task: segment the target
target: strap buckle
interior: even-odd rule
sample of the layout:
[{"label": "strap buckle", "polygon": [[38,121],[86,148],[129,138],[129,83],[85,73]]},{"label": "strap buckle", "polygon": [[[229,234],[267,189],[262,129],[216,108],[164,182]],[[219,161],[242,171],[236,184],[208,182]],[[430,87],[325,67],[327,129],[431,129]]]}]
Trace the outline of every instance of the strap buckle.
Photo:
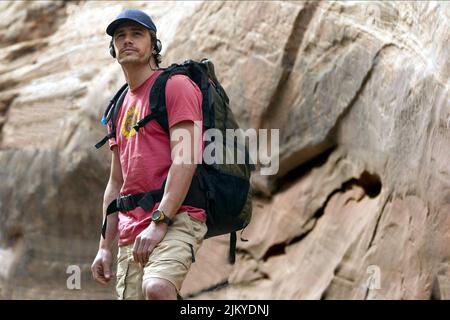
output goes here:
[{"label": "strap buckle", "polygon": [[136,208],[136,206],[133,195],[129,194],[118,198],[117,201],[117,207],[118,207],[120,211],[130,211]]}]

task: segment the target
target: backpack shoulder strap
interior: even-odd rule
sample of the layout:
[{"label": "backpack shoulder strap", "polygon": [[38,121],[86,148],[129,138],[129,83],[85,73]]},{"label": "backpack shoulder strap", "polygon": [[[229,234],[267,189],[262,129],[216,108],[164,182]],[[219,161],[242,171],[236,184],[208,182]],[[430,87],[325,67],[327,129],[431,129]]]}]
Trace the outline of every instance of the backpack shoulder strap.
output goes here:
[{"label": "backpack shoulder strap", "polygon": [[182,64],[173,64],[164,70],[155,81],[149,93],[149,106],[150,110],[149,114],[139,121],[133,128],[137,131],[149,122],[155,119],[165,131],[169,134],[169,128],[166,104],[166,98],[165,91],[167,82],[172,76],[180,74],[187,76],[193,81],[195,82],[202,92],[203,100],[202,110],[205,114],[206,106],[208,103],[208,76],[206,72],[206,65],[191,60],[187,60]]},{"label": "backpack shoulder strap", "polygon": [[112,99],[111,99],[109,104],[105,111],[101,121],[103,125],[107,125],[109,123],[110,128],[110,132],[100,141],[95,145],[95,148],[98,149],[104,145],[111,138],[115,137],[116,131],[116,125],[115,125],[121,106],[126,95],[128,91],[128,84],[124,84],[116,93]]},{"label": "backpack shoulder strap", "polygon": [[126,95],[128,92],[128,86],[127,84],[122,87],[122,89],[123,89],[117,101],[114,106],[111,117],[110,126],[111,124],[111,132],[115,132],[116,130],[116,123],[118,115]]},{"label": "backpack shoulder strap", "polygon": [[165,92],[167,81],[174,75],[179,74],[183,74],[188,76],[187,70],[181,65],[173,64],[158,76],[149,94],[149,102],[150,112],[156,115],[156,119],[162,128],[169,134],[169,128],[167,112],[166,105],[166,99]]},{"label": "backpack shoulder strap", "polygon": [[114,96],[110,101],[104,113],[101,121],[103,125],[106,125],[110,119],[112,115],[112,111],[115,106],[117,101],[120,100],[121,97],[124,92],[126,93],[126,91],[128,88],[128,84],[126,83],[118,90]]}]

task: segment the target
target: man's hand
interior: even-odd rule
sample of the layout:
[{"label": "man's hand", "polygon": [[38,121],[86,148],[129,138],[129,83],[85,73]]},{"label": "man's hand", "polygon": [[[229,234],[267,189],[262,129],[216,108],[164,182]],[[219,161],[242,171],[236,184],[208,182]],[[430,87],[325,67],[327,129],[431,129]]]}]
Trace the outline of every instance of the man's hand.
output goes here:
[{"label": "man's hand", "polygon": [[165,223],[157,223],[151,222],[150,225],[137,236],[134,243],[133,252],[134,261],[141,264],[143,267],[147,262],[150,255],[157,244],[161,242],[167,232],[168,225]]},{"label": "man's hand", "polygon": [[111,280],[111,273],[110,268],[112,260],[112,255],[110,250],[100,248],[97,254],[91,267],[92,274],[95,281],[105,285]]}]

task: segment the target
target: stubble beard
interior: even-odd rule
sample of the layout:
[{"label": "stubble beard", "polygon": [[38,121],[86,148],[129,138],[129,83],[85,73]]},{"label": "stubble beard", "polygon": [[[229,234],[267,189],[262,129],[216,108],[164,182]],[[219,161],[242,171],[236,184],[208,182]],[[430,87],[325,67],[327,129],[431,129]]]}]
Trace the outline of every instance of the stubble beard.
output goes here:
[{"label": "stubble beard", "polygon": [[121,65],[126,66],[135,66],[145,64],[145,63],[142,58],[138,57],[131,56],[127,56],[123,58],[122,58],[120,62]]}]

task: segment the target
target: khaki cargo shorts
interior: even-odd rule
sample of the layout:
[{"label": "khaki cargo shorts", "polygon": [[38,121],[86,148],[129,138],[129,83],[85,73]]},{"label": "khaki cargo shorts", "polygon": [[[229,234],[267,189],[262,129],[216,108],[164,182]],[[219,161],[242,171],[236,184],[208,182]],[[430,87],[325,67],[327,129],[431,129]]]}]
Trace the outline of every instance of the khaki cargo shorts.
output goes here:
[{"label": "khaki cargo shorts", "polygon": [[144,268],[133,260],[133,244],[119,247],[118,256],[116,292],[117,291],[118,299],[135,299],[140,300],[144,299],[142,288],[142,282],[149,278],[161,278],[171,282],[176,288],[178,293],[193,261],[195,261],[195,254],[199,248],[207,231],[206,224],[192,218],[185,212],[181,212],[175,216],[174,222],[168,229],[167,233],[163,240],[156,246]]}]

